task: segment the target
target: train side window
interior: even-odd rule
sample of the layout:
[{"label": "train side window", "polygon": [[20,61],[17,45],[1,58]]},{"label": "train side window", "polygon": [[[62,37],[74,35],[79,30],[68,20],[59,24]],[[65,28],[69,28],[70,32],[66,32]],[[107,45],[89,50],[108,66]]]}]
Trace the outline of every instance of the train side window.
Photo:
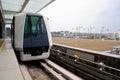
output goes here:
[{"label": "train side window", "polygon": [[41,22],[40,26],[41,24],[42,34],[47,34],[45,22],[44,21],[42,16],[41,18]]},{"label": "train side window", "polygon": [[25,24],[24,37],[26,38],[30,36],[30,17],[28,16],[26,16]]}]

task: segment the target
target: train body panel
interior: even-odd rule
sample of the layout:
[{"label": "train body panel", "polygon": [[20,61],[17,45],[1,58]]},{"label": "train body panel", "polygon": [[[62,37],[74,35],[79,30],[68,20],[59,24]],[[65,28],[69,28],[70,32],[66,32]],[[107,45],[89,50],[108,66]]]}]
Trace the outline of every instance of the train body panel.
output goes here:
[{"label": "train body panel", "polygon": [[[12,43],[14,50],[20,52],[20,58],[22,61],[35,60],[41,59],[48,58],[50,53],[49,54],[50,50],[50,49],[52,45],[51,35],[49,30],[49,26],[47,20],[48,19],[43,16],[39,14],[25,13],[21,13],[19,14],[15,16],[14,15],[12,26],[12,32],[13,30],[12,34],[13,38],[12,36]],[[16,54],[18,54],[17,52]]]},{"label": "train body panel", "polygon": [[[43,17],[45,21],[46,27],[48,28],[46,28],[48,33],[50,33],[50,31],[48,21],[46,17]],[[52,46],[52,37],[51,39],[52,35],[50,34],[48,34],[49,41],[49,45]]]},{"label": "train body panel", "polygon": [[15,46],[14,44],[16,50],[20,51],[23,50],[23,40],[24,28],[25,18],[26,14],[21,14],[23,13],[16,15],[15,18],[15,22],[13,23],[15,23],[14,27],[15,31],[14,29],[15,33],[14,34],[14,40],[15,38],[14,42]]}]

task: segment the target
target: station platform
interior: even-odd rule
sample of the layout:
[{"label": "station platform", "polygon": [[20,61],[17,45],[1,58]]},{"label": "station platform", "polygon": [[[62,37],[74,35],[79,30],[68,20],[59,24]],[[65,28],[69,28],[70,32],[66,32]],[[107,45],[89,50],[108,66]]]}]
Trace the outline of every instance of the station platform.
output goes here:
[{"label": "station platform", "polygon": [[[24,80],[24,78],[20,69],[19,66],[18,62],[15,55],[12,47],[11,46],[11,40],[9,39],[5,39],[4,42],[5,40],[5,44],[3,47],[1,52],[0,53],[0,80]],[[0,45],[1,48],[1,46],[2,45],[4,44],[3,42],[3,44]]]}]

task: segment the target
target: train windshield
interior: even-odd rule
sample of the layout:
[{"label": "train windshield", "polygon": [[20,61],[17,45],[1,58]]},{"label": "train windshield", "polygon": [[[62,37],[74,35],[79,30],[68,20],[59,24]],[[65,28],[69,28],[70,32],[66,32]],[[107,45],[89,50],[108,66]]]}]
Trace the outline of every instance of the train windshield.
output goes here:
[{"label": "train windshield", "polygon": [[32,16],[28,15],[27,17],[26,15],[25,29],[24,33],[24,37],[28,37],[32,35],[34,36],[37,35],[47,35],[46,26],[44,20],[42,16]]},{"label": "train windshield", "polygon": [[[44,21],[44,18],[41,16],[31,15],[27,15],[26,18],[25,22],[24,35],[24,43],[23,47],[24,45],[24,50],[27,51],[27,50],[30,51],[31,50],[32,51],[39,50],[40,52],[41,53],[49,51],[48,50],[49,43],[48,38],[46,25]],[[29,49],[30,48],[32,49]]]}]

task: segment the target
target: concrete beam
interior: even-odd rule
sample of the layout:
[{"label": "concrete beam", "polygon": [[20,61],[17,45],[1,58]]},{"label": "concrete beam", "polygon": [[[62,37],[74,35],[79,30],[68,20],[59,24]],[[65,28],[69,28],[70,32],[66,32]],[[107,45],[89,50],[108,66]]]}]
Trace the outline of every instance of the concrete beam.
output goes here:
[{"label": "concrete beam", "polygon": [[20,13],[16,11],[4,10],[3,13],[6,14],[13,14],[14,15]]},{"label": "concrete beam", "polygon": [[28,4],[29,0],[25,0],[20,11],[21,13],[23,11],[27,4]]},{"label": "concrete beam", "polygon": [[51,2],[50,2],[45,5],[40,9],[35,13],[37,13],[43,9],[50,4],[56,0],[51,0]]}]

